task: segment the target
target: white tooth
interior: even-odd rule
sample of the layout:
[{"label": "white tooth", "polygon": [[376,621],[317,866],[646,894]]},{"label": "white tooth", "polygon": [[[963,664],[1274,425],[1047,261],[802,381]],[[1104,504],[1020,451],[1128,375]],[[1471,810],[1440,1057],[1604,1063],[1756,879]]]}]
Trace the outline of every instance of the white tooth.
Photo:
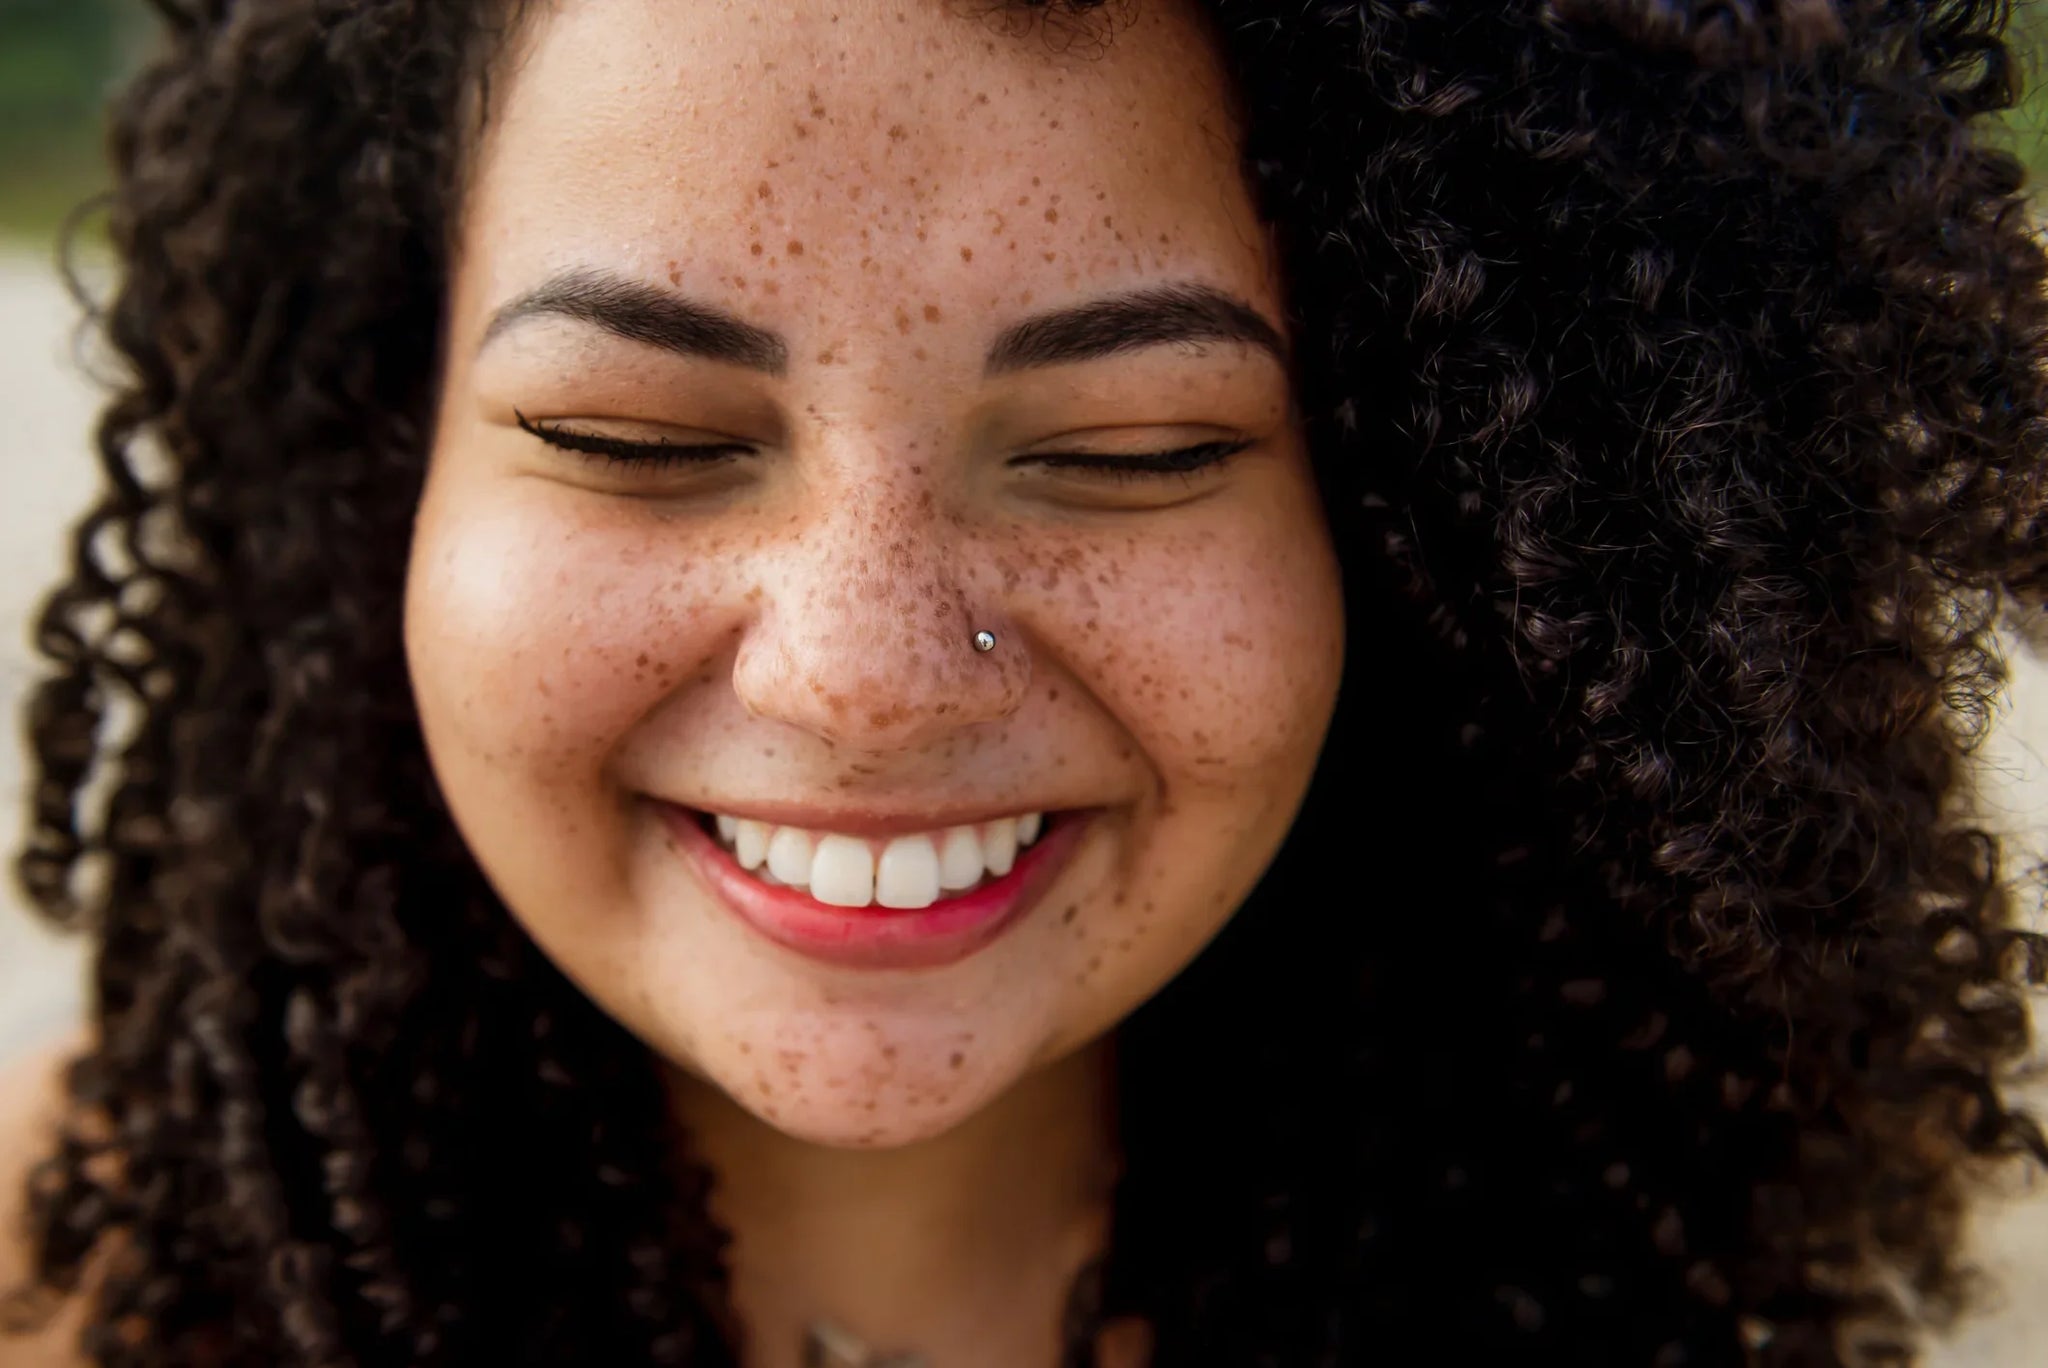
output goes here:
[{"label": "white tooth", "polygon": [[939,849],[940,887],[946,890],[959,890],[967,888],[980,881],[984,872],[983,844],[972,827],[954,827],[945,832]]},{"label": "white tooth", "polygon": [[1003,818],[984,824],[981,834],[987,871],[999,878],[1009,873],[1014,864],[1018,841],[1017,822],[1015,818]]},{"label": "white tooth", "polygon": [[767,846],[766,856],[768,867],[777,878],[792,886],[803,886],[809,883],[812,869],[813,847],[810,835],[801,829],[786,826],[775,828]]},{"label": "white tooth", "polygon": [[751,870],[758,869],[766,859],[771,829],[768,824],[754,820],[742,819],[737,822],[733,840],[736,847],[737,858],[742,867]]},{"label": "white tooth", "polygon": [[1020,846],[1028,845],[1035,841],[1040,833],[1042,822],[1042,814],[1034,812],[1020,817],[1017,823],[1017,841]]},{"label": "white tooth", "polygon": [[818,841],[810,866],[810,894],[817,901],[837,906],[864,907],[872,901],[875,882],[875,860],[866,841],[843,835],[827,834]]},{"label": "white tooth", "polygon": [[735,839],[738,823],[738,819],[726,814],[715,814],[716,829],[721,839],[730,845]]},{"label": "white tooth", "polygon": [[875,881],[876,902],[885,907],[911,909],[928,907],[937,900],[940,889],[940,861],[931,839],[923,834],[894,838],[884,848],[876,870]]}]

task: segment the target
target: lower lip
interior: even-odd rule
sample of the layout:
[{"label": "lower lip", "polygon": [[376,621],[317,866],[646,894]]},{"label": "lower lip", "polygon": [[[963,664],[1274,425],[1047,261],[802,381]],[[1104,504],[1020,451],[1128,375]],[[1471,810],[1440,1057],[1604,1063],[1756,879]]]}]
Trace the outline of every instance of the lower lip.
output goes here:
[{"label": "lower lip", "polygon": [[1073,853],[1090,814],[1069,811],[1047,828],[1037,842],[1019,851],[1012,871],[965,894],[946,898],[925,909],[849,908],[822,903],[800,889],[765,884],[744,870],[730,853],[704,829],[696,812],[659,802],[660,815],[716,893],[748,924],[779,945],[828,963],[859,968],[931,968],[959,961],[990,943],[1038,901]]}]

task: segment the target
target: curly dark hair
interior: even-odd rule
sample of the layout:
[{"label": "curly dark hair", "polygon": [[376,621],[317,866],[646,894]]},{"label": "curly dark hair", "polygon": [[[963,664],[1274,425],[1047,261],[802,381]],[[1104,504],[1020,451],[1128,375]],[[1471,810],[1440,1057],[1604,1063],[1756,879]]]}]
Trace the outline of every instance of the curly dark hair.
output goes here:
[{"label": "curly dark hair", "polygon": [[[1997,624],[2048,591],[2048,270],[2013,159],[1983,129],[2016,99],[2008,0],[1209,0],[1250,123],[1243,167],[1286,250],[1304,415],[1344,569],[1350,646],[1340,707],[1303,814],[1257,892],[1203,955],[1118,1029],[1125,1159],[1111,1251],[1075,1288],[1069,1365],[1107,1316],[1143,1315],[1161,1367],[1360,1364],[1407,1344],[1451,1362],[1816,1366],[1914,1363],[1923,1333],[1977,1306],[1982,1278],[1958,1254],[1968,1204],[2014,1156],[2048,1160],[2035,1120],[2012,1103],[2048,942],[2018,926],[2001,842],[1973,819],[1968,764],[2005,679]],[[504,910],[461,843],[428,768],[401,650],[402,554],[423,476],[465,131],[516,6],[439,0],[159,0],[169,41],[116,105],[111,230],[122,272],[97,321],[127,367],[97,433],[106,484],[38,628],[51,669],[29,708],[38,778],[21,879],[46,918],[94,937],[93,1045],[67,1071],[73,1122],[29,1184],[39,1301],[92,1284],[83,1352],[107,1368],[179,1365],[734,1364],[741,1351],[705,1169],[678,1142],[647,1049],[567,982]]]}]

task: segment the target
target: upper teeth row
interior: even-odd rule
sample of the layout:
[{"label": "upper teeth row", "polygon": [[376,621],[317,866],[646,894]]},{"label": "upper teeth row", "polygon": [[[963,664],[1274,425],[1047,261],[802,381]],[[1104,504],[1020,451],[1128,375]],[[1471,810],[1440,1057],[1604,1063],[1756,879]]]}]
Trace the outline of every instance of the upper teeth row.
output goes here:
[{"label": "upper teeth row", "polygon": [[714,813],[718,833],[746,870],[759,870],[763,865],[778,883],[807,889],[813,898],[827,904],[852,907],[872,905],[903,909],[925,908],[938,900],[942,890],[956,892],[972,887],[986,875],[1000,877],[1011,872],[1018,849],[1036,840],[1042,827],[1042,814],[1035,812],[974,825],[899,836],[882,843]]}]

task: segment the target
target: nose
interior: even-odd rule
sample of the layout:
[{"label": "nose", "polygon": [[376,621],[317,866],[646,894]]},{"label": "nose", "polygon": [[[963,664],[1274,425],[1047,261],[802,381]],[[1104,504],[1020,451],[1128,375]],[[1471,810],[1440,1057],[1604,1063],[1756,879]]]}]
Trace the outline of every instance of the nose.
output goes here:
[{"label": "nose", "polygon": [[[973,537],[930,512],[930,498],[846,500],[827,516],[798,528],[760,566],[761,605],[738,650],[733,686],[750,714],[789,723],[835,744],[878,753],[915,749],[975,725],[1005,719],[1021,707],[1032,673],[1025,641],[998,609],[1000,579],[975,552]],[[992,649],[976,649],[977,632],[993,635]]]}]

